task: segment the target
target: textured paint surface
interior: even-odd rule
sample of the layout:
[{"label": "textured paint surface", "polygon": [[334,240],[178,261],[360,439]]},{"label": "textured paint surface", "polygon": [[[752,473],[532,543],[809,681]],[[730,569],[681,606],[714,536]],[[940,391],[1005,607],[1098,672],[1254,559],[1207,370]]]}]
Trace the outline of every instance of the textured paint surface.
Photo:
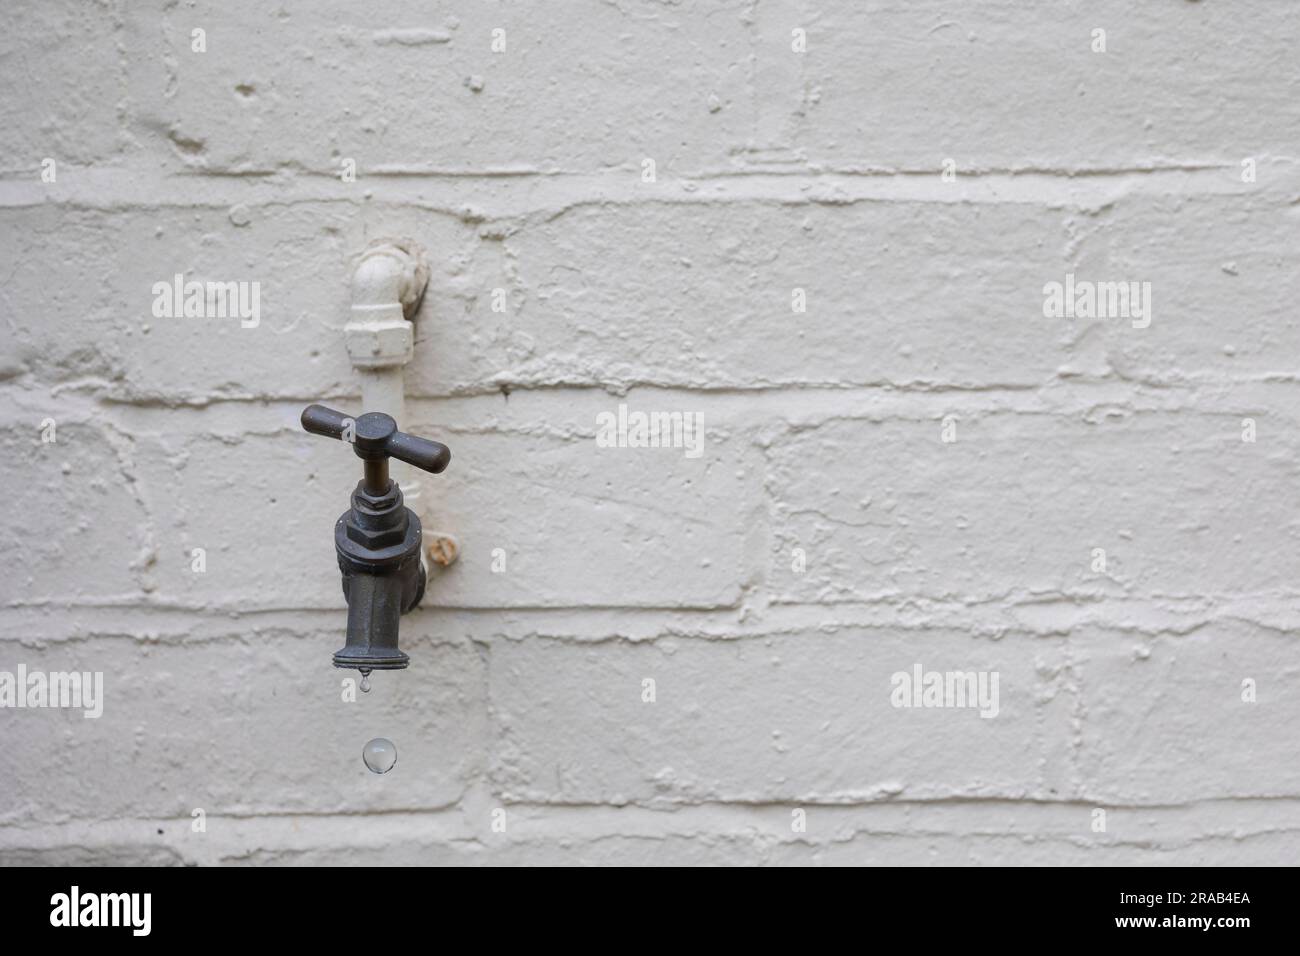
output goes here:
[{"label": "textured paint surface", "polygon": [[[1282,2],[723,2],[267,4],[15,2],[0,42],[0,471],[11,507],[0,531],[0,670],[103,672],[105,711],[0,708],[0,863],[1282,864],[1300,850],[1300,77],[1300,11]],[[330,531],[358,474],[354,457],[297,427],[308,401],[362,411],[342,335],[357,254],[382,236],[415,239],[433,267],[407,375],[409,429],[451,445],[451,469],[425,483],[429,527],[456,534],[461,552],[401,628],[413,665],[347,702],[329,656],[342,642],[344,609]],[[893,706],[890,681],[915,666],[999,675],[999,712]],[[174,277],[259,285],[260,319],[155,316],[152,287]],[[1151,284],[1151,318],[1044,316],[1044,286],[1066,278]],[[700,416],[703,449],[602,447],[599,422],[620,409]],[[358,756],[369,738],[390,737],[402,759],[380,778]]]}]

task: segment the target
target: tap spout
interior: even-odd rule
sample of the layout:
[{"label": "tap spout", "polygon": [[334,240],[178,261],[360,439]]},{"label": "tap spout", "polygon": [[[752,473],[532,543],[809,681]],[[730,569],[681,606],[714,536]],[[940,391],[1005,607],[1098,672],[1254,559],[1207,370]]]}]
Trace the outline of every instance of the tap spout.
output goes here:
[{"label": "tap spout", "polygon": [[[398,648],[399,620],[409,599],[404,593],[409,584],[410,575],[401,573],[391,574],[354,573],[344,581],[348,605],[346,645],[335,653],[333,662],[336,667],[355,668],[364,670],[405,668],[409,662],[408,656]],[[414,564],[418,571],[418,557]]]}]

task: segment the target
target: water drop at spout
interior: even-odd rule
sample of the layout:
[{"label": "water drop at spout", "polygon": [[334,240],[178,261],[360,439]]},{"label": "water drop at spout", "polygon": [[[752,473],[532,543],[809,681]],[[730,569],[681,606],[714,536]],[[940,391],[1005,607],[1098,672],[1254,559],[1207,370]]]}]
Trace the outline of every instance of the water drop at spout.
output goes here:
[{"label": "water drop at spout", "polygon": [[369,692],[371,688],[369,674],[371,673],[367,670],[361,670],[362,675],[360,683],[360,690],[365,693]]},{"label": "water drop at spout", "polygon": [[394,744],[386,738],[376,738],[369,741],[363,749],[363,760],[368,769],[377,774],[384,774],[392,769],[396,761],[396,750]]}]

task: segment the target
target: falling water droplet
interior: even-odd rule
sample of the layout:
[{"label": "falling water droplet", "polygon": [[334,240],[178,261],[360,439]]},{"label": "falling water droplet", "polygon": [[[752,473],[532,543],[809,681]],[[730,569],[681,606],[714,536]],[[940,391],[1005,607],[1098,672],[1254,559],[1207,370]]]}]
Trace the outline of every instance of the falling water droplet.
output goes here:
[{"label": "falling water droplet", "polygon": [[371,671],[362,669],[361,673],[362,675],[360,683],[360,690],[365,693],[369,692],[371,688],[369,676]]},{"label": "falling water droplet", "polygon": [[363,760],[368,769],[377,774],[384,774],[392,769],[396,761],[396,750],[394,744],[386,738],[376,738],[369,741],[363,749]]}]

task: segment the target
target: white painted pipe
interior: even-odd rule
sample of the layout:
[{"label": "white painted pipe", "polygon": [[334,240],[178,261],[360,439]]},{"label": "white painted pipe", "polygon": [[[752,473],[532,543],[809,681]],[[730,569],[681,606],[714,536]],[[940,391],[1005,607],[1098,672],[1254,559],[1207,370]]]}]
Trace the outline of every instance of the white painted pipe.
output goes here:
[{"label": "white painted pipe", "polygon": [[[351,314],[343,329],[348,351],[361,382],[362,411],[388,413],[402,429],[410,428],[405,411],[404,367],[413,356],[414,328],[411,320],[418,310],[430,273],[421,248],[406,240],[385,240],[372,243],[362,255],[353,275]],[[424,520],[422,485],[418,469],[395,459],[391,461],[391,476],[401,489],[407,506]]]}]

